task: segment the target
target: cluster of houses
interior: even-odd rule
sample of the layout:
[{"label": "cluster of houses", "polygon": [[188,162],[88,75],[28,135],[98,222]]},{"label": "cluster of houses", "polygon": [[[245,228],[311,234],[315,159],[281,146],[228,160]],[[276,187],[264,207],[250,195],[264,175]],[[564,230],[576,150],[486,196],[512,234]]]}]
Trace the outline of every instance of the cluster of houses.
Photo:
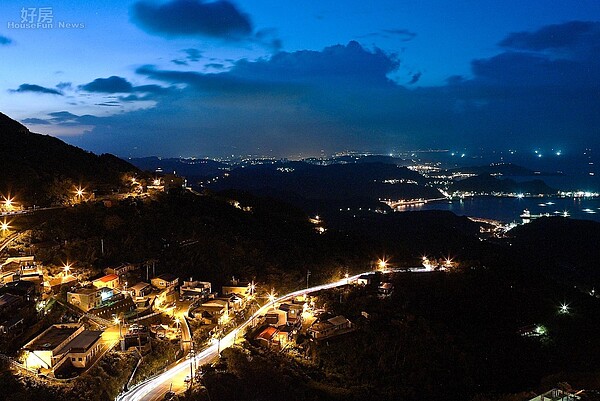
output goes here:
[{"label": "cluster of houses", "polygon": [[[174,303],[180,296],[178,290],[179,278],[171,274],[161,274],[145,282],[140,280],[142,274],[137,265],[125,264],[103,270],[105,275],[89,281],[83,281],[74,276],[69,267],[55,276],[46,274],[33,256],[10,257],[0,264],[0,341],[7,344],[25,333],[28,337],[33,327],[43,314],[44,308],[52,298],[66,302],[75,320],[77,315],[89,317],[97,323],[98,330],[88,330],[81,323],[55,324],[38,334],[21,348],[21,354],[24,366],[33,370],[55,372],[68,364],[75,368],[85,368],[96,359],[102,344],[102,335],[107,326],[115,324],[115,317],[120,320],[154,313],[158,307]],[[209,295],[210,283],[190,281],[179,287],[182,296]],[[148,342],[147,335],[140,336],[140,330],[131,333],[127,329],[121,337],[122,349],[126,349],[130,334],[135,334],[135,346],[141,346]]]},{"label": "cluster of houses", "polygon": [[35,312],[35,303],[38,301],[43,290],[43,275],[41,267],[36,262],[33,256],[27,256],[23,257],[8,257],[0,266],[0,334],[5,338],[9,340],[21,334],[24,328],[24,321],[27,316]]},{"label": "cluster of houses", "polygon": [[237,279],[233,278],[231,282],[222,287],[222,292],[220,296],[215,292],[211,292],[211,286],[209,282],[189,281],[184,281],[184,285],[180,289],[181,296],[185,298],[192,298],[195,302],[189,312],[189,317],[194,319],[203,324],[212,325],[225,325],[237,313],[246,307],[249,298],[252,294],[251,284]]},{"label": "cluster of houses", "polygon": [[281,350],[296,345],[300,334],[316,341],[328,339],[354,330],[352,323],[342,315],[332,316],[326,312],[319,314],[316,318],[310,311],[303,296],[284,303],[276,304],[264,315],[263,325],[254,333],[254,340],[266,348]]}]

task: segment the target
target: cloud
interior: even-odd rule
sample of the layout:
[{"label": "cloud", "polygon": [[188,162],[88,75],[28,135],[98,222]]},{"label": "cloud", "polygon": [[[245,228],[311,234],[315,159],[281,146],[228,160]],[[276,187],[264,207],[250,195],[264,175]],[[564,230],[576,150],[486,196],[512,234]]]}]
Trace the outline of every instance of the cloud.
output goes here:
[{"label": "cloud", "polygon": [[199,61],[202,57],[202,53],[200,50],[193,48],[189,48],[184,50],[184,51],[187,55],[187,57],[186,57],[188,61],[195,62]]},{"label": "cloud", "polygon": [[31,84],[21,84],[18,89],[10,90],[8,92],[17,93],[24,93],[29,92],[43,94],[49,94],[63,96],[63,93],[58,90],[44,87],[39,85]]},{"label": "cloud", "polygon": [[52,112],[48,114],[51,118],[49,121],[53,123],[59,123],[74,122],[79,116],[76,115],[67,111],[60,111],[58,112]]},{"label": "cloud", "polygon": [[350,86],[365,85],[391,85],[391,81],[386,75],[400,67],[395,55],[386,53],[376,48],[370,52],[354,40],[345,45],[329,46],[322,51],[305,50],[293,52],[279,52],[267,60],[263,59],[256,61],[239,60],[226,72],[208,74],[192,71],[181,71],[159,70],[152,66],[144,66],[137,69],[136,73],[161,81],[177,84],[187,84],[205,90],[241,92],[257,90],[265,90],[283,87],[296,88],[300,85],[331,85],[339,83]]},{"label": "cloud", "polygon": [[260,29],[262,30],[257,31],[254,37],[254,42],[255,42],[264,47],[268,48],[275,53],[279,51],[283,48],[283,44],[282,40],[278,37],[277,30],[272,28]]},{"label": "cloud", "polygon": [[[138,68],[136,72],[146,78],[170,85],[152,107],[95,119],[79,117],[74,121],[95,126],[90,132],[75,139],[77,145],[99,152],[110,151],[124,156],[158,154],[165,156],[257,153],[284,156],[294,154],[319,154],[322,148],[329,153],[344,148],[383,150],[422,147],[493,147],[570,146],[600,146],[597,130],[600,122],[600,70],[599,39],[592,33],[578,35],[566,45],[530,45],[526,48],[501,47],[495,56],[473,60],[470,77],[451,75],[445,84],[436,87],[410,86],[390,79],[400,68],[399,57],[376,48],[368,49],[355,42],[327,47],[321,50],[282,51],[264,59],[235,61],[223,69],[209,72],[168,70],[149,65]],[[409,82],[418,82],[419,76],[418,71],[409,77]],[[163,140],[166,130],[171,133],[168,141]],[[545,28],[530,32],[534,36]],[[138,96],[134,89],[128,96]]]},{"label": "cloud", "polygon": [[208,2],[201,0],[174,0],[161,4],[157,4],[143,0],[135,3],[131,10],[132,21],[146,32],[164,37],[202,36],[218,38],[228,40],[238,40],[250,36],[253,30],[251,21],[249,16],[241,11],[232,3],[226,0],[220,0]]},{"label": "cloud", "polygon": [[14,42],[9,38],[4,36],[0,35],[0,46],[3,45],[8,45]]},{"label": "cloud", "polygon": [[27,118],[21,121],[26,124],[47,125],[57,125],[67,127],[80,127],[98,124],[103,121],[103,118],[90,115],[77,115],[67,111],[59,111],[55,112],[47,113],[48,118]]},{"label": "cloud", "polygon": [[480,59],[472,61],[472,68],[477,84],[502,85],[512,87],[541,87],[598,88],[600,84],[600,22],[571,21],[563,24],[545,26],[533,32],[511,33],[499,43],[506,50],[497,55],[486,59]]},{"label": "cloud", "polygon": [[581,44],[594,42],[597,47],[600,36],[600,22],[580,21],[572,21],[561,24],[556,24],[545,26],[534,32],[518,32],[509,34],[506,38],[499,42],[499,46],[517,50],[530,50],[537,51],[567,49],[577,49]]},{"label": "cloud", "polygon": [[188,49],[181,50],[186,54],[185,58],[180,58],[171,60],[174,64],[179,65],[186,65],[190,64],[187,62],[195,62],[199,61],[202,57],[202,53],[200,50],[193,48],[188,48]]},{"label": "cloud", "polygon": [[386,34],[392,35],[400,38],[400,40],[406,42],[411,40],[415,38],[417,35],[416,33],[411,31],[407,29],[384,29],[382,32]]},{"label": "cloud", "polygon": [[[93,93],[120,94],[130,94],[126,96],[118,96],[119,101],[131,102],[136,101],[155,100],[160,97],[168,95],[174,88],[164,87],[154,84],[135,86],[126,79],[118,76],[112,76],[108,78],[98,78],[91,82],[80,86],[79,88],[85,91]],[[97,103],[97,105],[112,107],[121,105],[116,101],[105,102]]]},{"label": "cloud", "polygon": [[124,78],[116,76],[112,76],[108,78],[98,78],[91,82],[87,84],[81,85],[80,88],[88,92],[109,93],[129,93],[133,91],[133,85]]},{"label": "cloud", "polygon": [[35,118],[27,118],[23,120],[20,121],[24,124],[44,125],[48,125],[52,124],[48,121],[43,119]]},{"label": "cloud", "polygon": [[72,87],[72,83],[70,82],[61,82],[55,86],[60,90],[71,89]]},{"label": "cloud", "polygon": [[219,70],[224,68],[224,65],[221,63],[209,63],[204,66],[208,68],[218,69],[220,69]]},{"label": "cloud", "polygon": [[421,71],[413,74],[411,80],[407,83],[410,85],[416,84],[419,80],[422,75]]}]

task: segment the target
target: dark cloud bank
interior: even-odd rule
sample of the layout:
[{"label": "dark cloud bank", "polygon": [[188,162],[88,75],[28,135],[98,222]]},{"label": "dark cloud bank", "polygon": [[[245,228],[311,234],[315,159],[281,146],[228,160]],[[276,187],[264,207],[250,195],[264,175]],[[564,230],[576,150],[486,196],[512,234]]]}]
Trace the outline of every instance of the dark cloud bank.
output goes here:
[{"label": "dark cloud bank", "polygon": [[[524,147],[548,145],[554,147],[598,145],[597,128],[600,124],[600,23],[577,21],[543,27],[537,31],[511,33],[498,43],[500,52],[492,58],[473,60],[471,77],[452,76],[444,86],[409,89],[387,78],[401,65],[398,57],[378,49],[368,50],[356,42],[328,47],[320,51],[279,52],[267,60],[250,61],[240,60],[228,71],[217,73],[165,70],[149,65],[138,68],[137,74],[169,86],[181,88],[159,98],[154,108],[93,120],[94,129],[76,140],[77,144],[96,151],[109,151],[126,156],[136,147],[135,154],[188,155],[272,152],[281,155],[355,148],[385,150],[391,148],[438,147]],[[112,84],[132,94],[137,90],[130,83],[114,79],[109,82],[96,80],[82,87],[115,89]],[[418,81],[419,75],[415,74],[410,81]]]}]

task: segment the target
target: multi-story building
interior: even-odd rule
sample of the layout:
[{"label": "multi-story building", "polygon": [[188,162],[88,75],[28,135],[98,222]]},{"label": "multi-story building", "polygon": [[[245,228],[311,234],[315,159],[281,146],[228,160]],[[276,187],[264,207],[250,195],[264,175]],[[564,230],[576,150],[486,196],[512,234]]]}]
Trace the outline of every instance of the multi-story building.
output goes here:
[{"label": "multi-story building", "polygon": [[100,307],[108,299],[113,296],[113,289],[105,287],[102,288],[90,287],[77,289],[67,293],[67,302],[86,312],[92,309]]},{"label": "multi-story building", "polygon": [[100,350],[101,345],[100,340],[102,332],[87,330],[81,324],[56,324],[47,329],[32,340],[23,347],[25,366],[30,369],[44,369],[55,370],[65,363],[70,362],[74,367],[83,368],[89,365]]}]

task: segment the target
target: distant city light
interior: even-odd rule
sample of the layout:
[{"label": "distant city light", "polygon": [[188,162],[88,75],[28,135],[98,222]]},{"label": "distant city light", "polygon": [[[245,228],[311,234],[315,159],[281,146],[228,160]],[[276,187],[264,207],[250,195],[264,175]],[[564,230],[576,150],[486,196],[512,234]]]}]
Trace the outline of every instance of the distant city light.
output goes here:
[{"label": "distant city light", "polygon": [[561,314],[569,314],[570,312],[569,305],[564,303],[560,305],[559,312]]}]

